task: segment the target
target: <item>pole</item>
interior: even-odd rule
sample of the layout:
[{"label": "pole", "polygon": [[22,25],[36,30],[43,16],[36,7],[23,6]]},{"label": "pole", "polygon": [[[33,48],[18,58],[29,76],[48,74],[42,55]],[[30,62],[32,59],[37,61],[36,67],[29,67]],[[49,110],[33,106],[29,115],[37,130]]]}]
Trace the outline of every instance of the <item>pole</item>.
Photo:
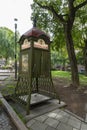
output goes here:
[{"label": "pole", "polygon": [[15,79],[17,79],[17,23],[18,19],[16,18],[14,19],[15,23]]}]

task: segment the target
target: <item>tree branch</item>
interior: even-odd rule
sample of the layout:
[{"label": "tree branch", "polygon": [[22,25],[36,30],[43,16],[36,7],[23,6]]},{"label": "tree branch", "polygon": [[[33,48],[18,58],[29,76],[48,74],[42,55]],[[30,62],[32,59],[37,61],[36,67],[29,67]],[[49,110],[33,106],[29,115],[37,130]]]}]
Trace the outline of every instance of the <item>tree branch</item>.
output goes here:
[{"label": "tree branch", "polygon": [[75,12],[73,2],[74,4],[74,0],[68,0],[69,13],[68,18],[68,23],[70,23],[70,28],[72,29],[75,18]]},{"label": "tree branch", "polygon": [[46,9],[52,12],[54,17],[55,17],[60,20],[64,25],[66,22],[63,17],[65,15],[59,15],[55,10],[53,7],[54,6],[45,6],[40,4],[39,2],[35,1],[41,8]]},{"label": "tree branch", "polygon": [[84,1],[84,2],[75,7],[75,12],[87,4],[87,0]]}]

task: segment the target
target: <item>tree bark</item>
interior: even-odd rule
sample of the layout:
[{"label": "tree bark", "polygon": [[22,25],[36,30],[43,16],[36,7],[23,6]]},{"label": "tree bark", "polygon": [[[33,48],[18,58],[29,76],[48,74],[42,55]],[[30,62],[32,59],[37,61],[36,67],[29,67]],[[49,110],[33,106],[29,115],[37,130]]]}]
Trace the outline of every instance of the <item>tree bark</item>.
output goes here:
[{"label": "tree bark", "polygon": [[87,39],[83,42],[85,42],[84,53],[84,60],[85,70],[85,74],[87,77]]},{"label": "tree bark", "polygon": [[79,87],[80,84],[79,81],[78,69],[77,64],[77,60],[75,55],[74,46],[72,35],[71,33],[72,33],[70,28],[68,27],[70,27],[67,23],[64,28],[65,30],[64,29],[65,33],[66,45],[69,59],[70,61],[71,69],[71,73],[72,85],[75,87]]}]

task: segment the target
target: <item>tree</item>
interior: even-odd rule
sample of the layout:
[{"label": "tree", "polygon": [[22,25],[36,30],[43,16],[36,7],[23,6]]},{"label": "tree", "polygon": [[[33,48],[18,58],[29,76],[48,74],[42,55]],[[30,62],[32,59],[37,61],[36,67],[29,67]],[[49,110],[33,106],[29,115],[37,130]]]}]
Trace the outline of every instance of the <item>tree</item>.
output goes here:
[{"label": "tree", "polygon": [[48,14],[52,14],[50,15],[54,17],[52,18],[57,22],[59,23],[59,20],[62,25],[64,29],[64,31],[66,43],[67,50],[70,62],[71,67],[72,83],[73,86],[78,87],[80,85],[79,80],[78,70],[77,65],[77,61],[74,49],[74,43],[72,35],[73,27],[75,20],[76,13],[77,13],[79,9],[80,9],[86,5],[87,5],[87,0],[68,0],[64,1],[64,0],[63,1],[57,0],[53,0],[55,1],[51,0],[50,1],[46,0],[42,1],[43,0],[34,0],[35,3],[42,8],[48,10]]},{"label": "tree", "polygon": [[[85,66],[85,74],[87,77],[87,22],[86,24],[87,20],[87,14],[86,5],[85,7],[80,9],[77,13],[76,15],[79,17],[76,17],[74,28],[75,31],[73,33],[75,37],[74,36],[74,41],[77,41],[77,45],[76,43],[75,47],[78,48],[78,56],[80,57],[79,62],[81,59],[81,63]],[[76,35],[77,34],[79,35]]]},{"label": "tree", "polygon": [[0,56],[4,58],[5,58],[6,62],[6,65],[10,56],[11,59],[12,58],[14,57],[14,33],[9,29],[5,27],[0,27]]}]

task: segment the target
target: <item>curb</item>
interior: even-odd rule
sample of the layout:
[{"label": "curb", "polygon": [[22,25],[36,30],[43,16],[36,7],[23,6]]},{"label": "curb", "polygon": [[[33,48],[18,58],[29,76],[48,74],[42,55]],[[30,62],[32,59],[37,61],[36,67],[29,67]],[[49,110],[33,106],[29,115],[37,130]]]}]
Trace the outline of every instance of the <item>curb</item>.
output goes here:
[{"label": "curb", "polygon": [[13,122],[18,129],[19,130],[29,130],[23,123],[19,117],[18,117],[16,113],[8,103],[4,98],[0,92],[0,99],[2,103],[2,104],[11,118]]}]

